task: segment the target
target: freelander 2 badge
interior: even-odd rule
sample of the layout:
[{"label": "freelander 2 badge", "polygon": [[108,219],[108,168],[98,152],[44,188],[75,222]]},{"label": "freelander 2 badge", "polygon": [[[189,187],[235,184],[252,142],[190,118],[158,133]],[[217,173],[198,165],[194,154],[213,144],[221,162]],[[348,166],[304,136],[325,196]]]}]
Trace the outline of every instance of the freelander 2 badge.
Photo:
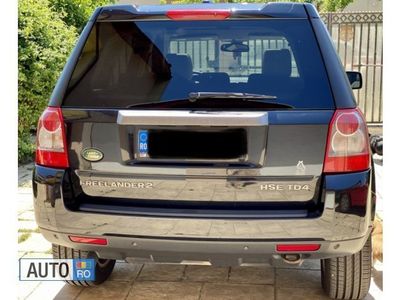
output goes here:
[{"label": "freelander 2 badge", "polygon": [[103,159],[104,155],[103,154],[99,149],[93,148],[87,148],[83,150],[82,149],[81,156],[86,160],[92,162],[97,162]]}]

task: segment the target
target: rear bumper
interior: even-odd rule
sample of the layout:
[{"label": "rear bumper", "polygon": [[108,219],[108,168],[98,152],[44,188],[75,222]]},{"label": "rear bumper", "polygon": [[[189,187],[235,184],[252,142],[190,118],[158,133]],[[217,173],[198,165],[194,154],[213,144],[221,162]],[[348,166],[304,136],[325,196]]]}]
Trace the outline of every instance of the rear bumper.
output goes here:
[{"label": "rear bumper", "polygon": [[[214,263],[225,263],[236,264],[266,262],[280,253],[276,252],[276,244],[289,243],[321,243],[321,248],[317,251],[304,254],[306,258],[323,258],[346,255],[360,251],[370,232],[374,201],[371,190],[371,171],[342,175],[333,175],[325,176],[323,184],[323,198],[324,206],[322,214],[315,218],[261,218],[251,219],[241,218],[229,219],[165,217],[81,212],[68,210],[64,204],[62,193],[63,170],[35,167],[33,181],[35,216],[41,231],[47,240],[53,243],[84,250],[93,250],[102,258],[151,260],[162,262],[207,261]],[[68,235],[106,237],[109,243],[105,246],[73,243],[69,240]],[[354,201],[343,203],[342,193],[348,193]],[[364,191],[363,196],[355,195],[359,191]]]},{"label": "rear bumper", "polygon": [[281,240],[234,240],[220,239],[216,240],[198,239],[176,239],[114,235],[106,235],[108,244],[105,246],[82,244],[77,244],[69,240],[67,233],[55,232],[41,228],[40,230],[46,239],[53,243],[83,250],[92,251],[96,252],[98,256],[102,258],[126,260],[130,262],[144,263],[148,262],[185,264],[206,264],[224,266],[229,266],[261,264],[279,265],[284,263],[281,256],[285,252],[276,252],[276,244],[321,244],[320,249],[314,252],[307,252],[299,253],[302,259],[320,259],[324,258],[348,255],[361,250],[369,235],[356,239],[332,242],[333,241],[310,240],[306,241],[299,239],[291,241],[285,239]]}]

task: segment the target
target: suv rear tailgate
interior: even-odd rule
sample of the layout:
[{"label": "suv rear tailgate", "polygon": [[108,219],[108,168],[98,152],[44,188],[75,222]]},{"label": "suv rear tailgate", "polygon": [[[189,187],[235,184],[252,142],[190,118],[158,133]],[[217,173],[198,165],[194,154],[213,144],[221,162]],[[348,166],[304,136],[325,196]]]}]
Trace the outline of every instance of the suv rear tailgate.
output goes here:
[{"label": "suv rear tailgate", "polygon": [[[130,122],[136,124],[122,124],[117,121],[119,110],[87,110],[63,109],[64,118],[68,127],[70,150],[70,165],[84,194],[94,197],[115,198],[127,198],[133,200],[160,200],[198,202],[306,202],[314,200],[318,197],[320,179],[322,172],[328,126],[333,111],[279,111],[257,112],[265,117],[259,124],[224,126],[211,126],[191,125],[189,120],[187,125],[149,125],[144,121]],[[202,147],[204,153],[197,153],[198,158],[180,156],[159,158],[150,157],[151,149],[141,158],[139,134],[144,131],[150,132],[175,132],[184,133],[186,138],[192,134],[198,138],[199,131],[206,146]],[[228,157],[221,157],[213,158],[214,145],[208,142],[207,136],[219,133],[222,139],[228,130],[236,130],[243,133],[246,144],[245,152],[232,157],[232,151],[227,150]],[[83,150],[92,148],[101,151],[105,157],[99,162],[90,162],[82,156]],[[254,112],[240,112],[241,115],[255,116]],[[164,148],[173,148],[173,144],[165,143]],[[182,140],[179,147],[185,147],[186,140]],[[232,135],[232,139],[237,138],[242,142],[241,137]],[[174,123],[174,119],[169,118],[168,123]],[[207,113],[202,113],[203,117],[207,118]]]},{"label": "suv rear tailgate", "polygon": [[[323,60],[309,19],[263,18],[248,17],[243,19],[204,21],[144,20],[98,21],[93,25],[71,77],[61,105],[67,127],[71,180],[73,184],[73,196],[79,202],[150,206],[184,208],[190,206],[199,209],[214,207],[249,209],[262,206],[271,208],[320,207],[321,180],[328,128],[335,106]],[[101,159],[85,159],[82,154],[86,151],[96,152]]]}]

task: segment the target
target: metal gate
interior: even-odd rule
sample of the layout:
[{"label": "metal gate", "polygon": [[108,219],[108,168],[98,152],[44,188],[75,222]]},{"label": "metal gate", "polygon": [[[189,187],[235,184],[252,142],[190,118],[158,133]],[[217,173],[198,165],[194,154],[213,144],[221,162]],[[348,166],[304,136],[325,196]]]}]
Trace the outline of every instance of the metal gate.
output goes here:
[{"label": "metal gate", "polygon": [[382,25],[383,17],[382,12],[350,12],[348,13],[324,13],[320,14],[322,19],[325,23],[331,35],[339,55],[346,70],[352,70],[361,72],[363,76],[363,88],[355,91],[355,95],[358,105],[364,113],[368,123],[373,124],[377,124],[382,123],[382,93],[383,45]]}]

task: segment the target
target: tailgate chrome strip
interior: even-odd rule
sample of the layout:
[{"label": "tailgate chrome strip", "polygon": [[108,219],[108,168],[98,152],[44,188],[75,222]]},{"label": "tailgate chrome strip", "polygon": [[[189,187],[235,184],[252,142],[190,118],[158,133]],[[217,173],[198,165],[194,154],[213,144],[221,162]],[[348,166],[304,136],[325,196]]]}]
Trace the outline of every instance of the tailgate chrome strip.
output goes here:
[{"label": "tailgate chrome strip", "polygon": [[117,123],[120,125],[169,125],[192,126],[263,126],[268,125],[268,112],[253,112],[217,111],[202,111],[158,110],[120,110],[118,114]]}]

